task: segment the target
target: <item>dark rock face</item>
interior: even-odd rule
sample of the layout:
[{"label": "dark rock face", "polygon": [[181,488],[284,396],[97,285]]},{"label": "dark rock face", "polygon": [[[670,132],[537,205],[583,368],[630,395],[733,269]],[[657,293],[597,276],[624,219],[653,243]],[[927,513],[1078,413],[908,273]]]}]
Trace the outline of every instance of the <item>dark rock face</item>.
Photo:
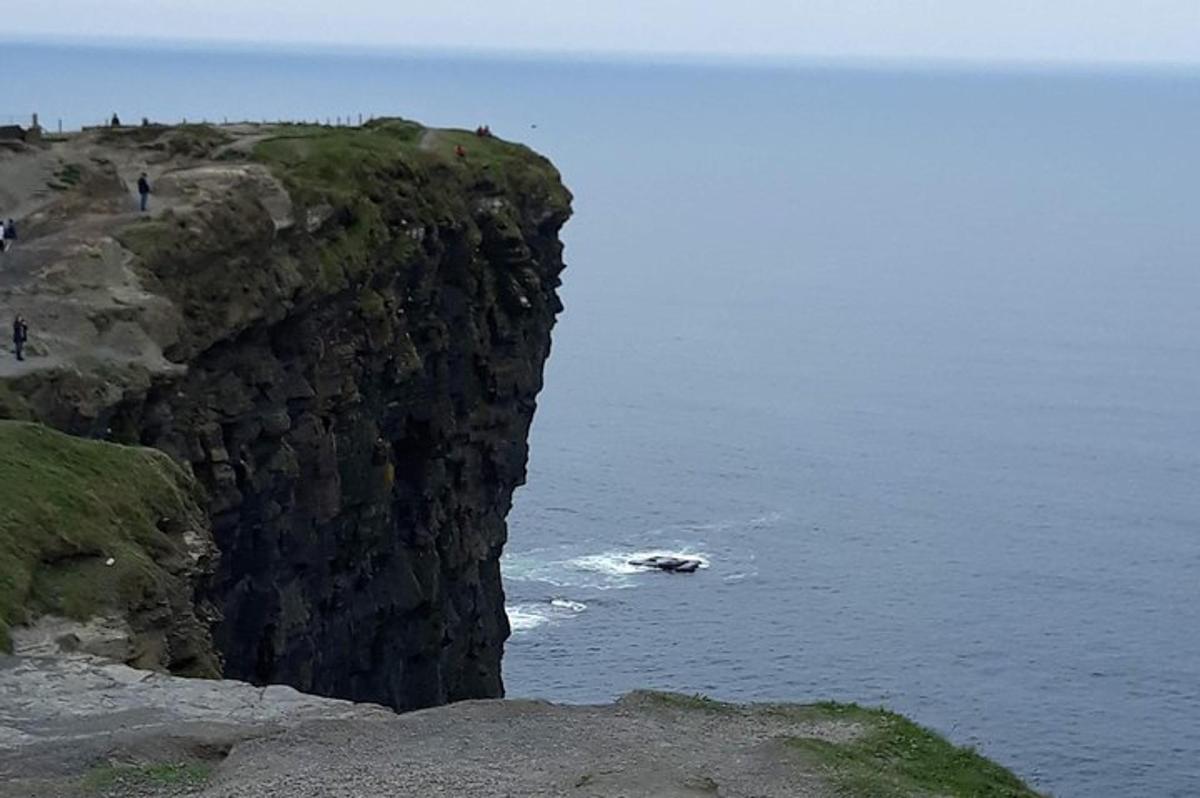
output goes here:
[{"label": "dark rock face", "polygon": [[118,401],[105,401],[112,389],[68,375],[47,375],[24,387],[42,417],[66,429],[158,447],[191,467],[206,490],[220,567],[203,592],[224,614],[213,634],[228,678],[290,685],[306,692],[409,709],[503,694],[500,661],[508,631],[499,567],[513,491],[524,480],[528,434],[559,303],[556,291],[563,266],[558,231],[569,216],[569,196],[548,163],[524,149],[509,147],[495,168],[462,165],[414,148],[382,164],[356,166],[356,193],[328,204],[300,198],[291,214],[272,213],[264,177],[234,187],[232,194],[192,199],[189,214],[137,225],[120,239],[138,258],[153,289],[179,307],[183,322],[165,355],[187,369],[128,379]]},{"label": "dark rock face", "polygon": [[[211,515],[222,568],[210,591],[225,612],[215,637],[229,677],[289,684],[307,692],[410,708],[502,694],[500,658],[508,631],[499,566],[513,490],[524,480],[529,430],[558,302],[554,291],[561,262],[556,238],[536,232],[521,241],[529,252],[515,264],[480,259],[466,227],[429,229],[425,256],[389,276],[365,301],[361,292],[347,292],[271,323],[258,324],[197,356],[185,380],[152,391],[140,408],[141,441],[188,459],[211,494]],[[505,300],[496,267],[515,267],[534,290],[520,293],[526,304]],[[482,250],[506,247],[483,227]]]}]

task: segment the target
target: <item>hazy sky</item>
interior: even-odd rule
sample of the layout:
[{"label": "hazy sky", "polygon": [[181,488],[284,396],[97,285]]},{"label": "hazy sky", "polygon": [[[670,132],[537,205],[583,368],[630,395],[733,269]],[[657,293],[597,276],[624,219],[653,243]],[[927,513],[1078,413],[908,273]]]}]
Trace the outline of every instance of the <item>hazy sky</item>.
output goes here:
[{"label": "hazy sky", "polygon": [[683,53],[745,56],[860,57],[1041,61],[1200,62],[1200,0],[659,0],[193,0],[37,0],[4,17],[5,34],[32,35],[172,38],[584,52]]}]

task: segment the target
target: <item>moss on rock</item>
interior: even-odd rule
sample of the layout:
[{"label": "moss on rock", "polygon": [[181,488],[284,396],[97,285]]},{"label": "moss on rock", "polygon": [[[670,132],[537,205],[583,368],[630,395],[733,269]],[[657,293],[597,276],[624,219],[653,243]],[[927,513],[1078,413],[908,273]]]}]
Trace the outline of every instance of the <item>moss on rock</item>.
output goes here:
[{"label": "moss on rock", "polygon": [[936,733],[890,711],[832,702],[812,704],[737,704],[721,702],[700,694],[691,695],[656,691],[636,691],[622,699],[622,704],[658,707],[664,711],[712,714],[732,720],[746,717],[794,722],[818,731],[813,735],[788,736],[784,743],[803,767],[824,773],[840,794],[852,798],[915,798],[935,795],[944,798],[1036,798],[1040,796],[1010,771],[969,748],[958,747]]},{"label": "moss on rock", "polygon": [[163,645],[176,645],[176,663],[182,671],[215,675],[216,665],[205,630],[191,613],[192,588],[185,578],[195,555],[184,538],[203,532],[207,524],[196,500],[194,483],[182,468],[161,452],[72,437],[35,424],[0,420],[0,647],[11,647],[10,629],[46,613],[81,620],[112,613],[127,619],[136,633],[151,634],[159,623]]},{"label": "moss on rock", "polygon": [[806,758],[827,770],[842,794],[856,798],[909,798],[913,796],[945,796],[949,798],[1038,798],[1037,794],[1011,772],[970,748],[956,746],[938,734],[890,711],[829,702],[805,708],[816,717],[848,721],[859,725],[863,731],[850,740],[839,742],[810,738],[793,738],[788,743]]}]

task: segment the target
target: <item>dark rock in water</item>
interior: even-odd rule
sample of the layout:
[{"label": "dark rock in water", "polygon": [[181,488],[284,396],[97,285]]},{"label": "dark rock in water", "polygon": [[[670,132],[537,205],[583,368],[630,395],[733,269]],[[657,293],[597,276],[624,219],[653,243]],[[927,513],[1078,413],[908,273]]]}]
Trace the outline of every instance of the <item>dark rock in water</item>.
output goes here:
[{"label": "dark rock in water", "polygon": [[656,555],[642,559],[630,560],[628,564],[640,567],[651,568],[673,573],[693,573],[700,567],[701,561],[694,558],[663,556]]}]

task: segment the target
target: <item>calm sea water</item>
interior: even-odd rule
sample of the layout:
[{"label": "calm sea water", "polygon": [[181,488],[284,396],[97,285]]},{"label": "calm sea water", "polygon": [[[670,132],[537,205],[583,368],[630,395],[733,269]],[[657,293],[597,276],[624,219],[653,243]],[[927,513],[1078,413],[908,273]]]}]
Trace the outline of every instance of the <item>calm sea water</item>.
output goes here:
[{"label": "calm sea water", "polygon": [[[1197,796],[1200,792],[1200,75],[1190,74],[1006,74],[494,61],[432,56],[361,57],[3,46],[0,121],[38,110],[50,125],[92,123],[118,110],[126,119],[317,118],[389,113],[468,127],[484,122],[553,156],[577,194],[561,323],[534,434],[530,479],[513,512],[505,575],[515,630],[505,661],[509,694],[597,702],[642,685],[708,693],[725,699],[841,699],[886,704],[986,752],[1058,796]],[[709,567],[690,577],[634,572],[625,560],[648,550],[702,554]]]}]

